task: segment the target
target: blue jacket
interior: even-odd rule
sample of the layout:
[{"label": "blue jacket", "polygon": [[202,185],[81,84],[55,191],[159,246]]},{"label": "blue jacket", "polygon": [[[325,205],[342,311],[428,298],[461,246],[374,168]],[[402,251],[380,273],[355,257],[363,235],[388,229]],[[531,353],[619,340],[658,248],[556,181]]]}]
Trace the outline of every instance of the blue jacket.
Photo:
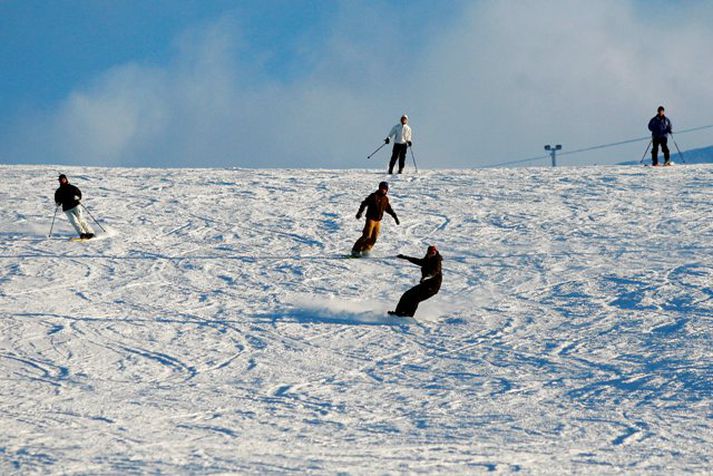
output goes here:
[{"label": "blue jacket", "polygon": [[652,133],[652,138],[661,138],[665,137],[672,132],[672,128],[670,120],[664,116],[661,119],[657,114],[649,121],[648,128]]}]

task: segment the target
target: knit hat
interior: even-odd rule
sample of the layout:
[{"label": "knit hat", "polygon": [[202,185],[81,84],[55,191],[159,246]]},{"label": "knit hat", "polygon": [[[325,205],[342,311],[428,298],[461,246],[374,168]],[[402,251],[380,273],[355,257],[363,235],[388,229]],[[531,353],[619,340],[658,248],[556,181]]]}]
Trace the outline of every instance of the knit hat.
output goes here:
[{"label": "knit hat", "polygon": [[60,174],[58,178],[59,181],[63,180],[61,179],[67,180],[67,178],[65,174]]},{"label": "knit hat", "polygon": [[380,182],[378,189],[384,189],[388,190],[389,188],[389,186],[387,182],[385,181]]}]

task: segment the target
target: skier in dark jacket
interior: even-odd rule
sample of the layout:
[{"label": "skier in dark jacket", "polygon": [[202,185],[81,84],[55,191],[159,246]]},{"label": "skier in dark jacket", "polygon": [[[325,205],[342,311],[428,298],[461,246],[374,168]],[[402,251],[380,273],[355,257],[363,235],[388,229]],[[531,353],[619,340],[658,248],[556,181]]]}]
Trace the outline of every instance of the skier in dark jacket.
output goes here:
[{"label": "skier in dark jacket", "polygon": [[401,254],[397,255],[398,258],[405,259],[421,267],[421,279],[419,284],[405,292],[402,296],[397,306],[395,311],[389,311],[389,314],[398,316],[413,317],[418,307],[419,303],[430,298],[439,292],[442,282],[442,257],[435,246],[432,245],[428,247],[427,252],[424,258],[417,258],[406,256]]},{"label": "skier in dark jacket", "polygon": [[672,126],[670,120],[665,116],[664,112],[665,110],[663,106],[659,106],[657,110],[657,115],[655,116],[649,121],[648,128],[652,133],[652,166],[658,166],[658,150],[660,145],[664,155],[664,165],[667,166],[671,165],[670,156],[670,151],[667,145],[667,136],[672,133]]},{"label": "skier in dark jacket", "polygon": [[82,197],[81,191],[75,186],[69,183],[66,175],[61,174],[58,179],[60,184],[59,188],[55,191],[54,199],[58,208],[61,204],[63,210],[71,223],[79,235],[80,239],[89,239],[95,236],[92,229],[84,219],[80,205],[80,201]]},{"label": "skier in dark jacket", "polygon": [[352,256],[358,257],[368,253],[372,248],[376,242],[380,232],[380,227],[384,212],[390,214],[394,219],[398,226],[400,222],[396,214],[393,210],[390,204],[387,196],[389,187],[387,182],[381,182],[377,191],[370,194],[361,204],[356,217],[359,220],[366,208],[366,220],[362,235],[355,243],[352,249]]}]

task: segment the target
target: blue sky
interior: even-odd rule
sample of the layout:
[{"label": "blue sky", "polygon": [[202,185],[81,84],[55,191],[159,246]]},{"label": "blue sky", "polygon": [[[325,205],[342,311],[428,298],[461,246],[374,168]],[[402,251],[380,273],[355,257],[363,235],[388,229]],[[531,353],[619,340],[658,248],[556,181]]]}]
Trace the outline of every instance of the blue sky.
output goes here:
[{"label": "blue sky", "polygon": [[[260,62],[260,74],[251,79],[258,81],[268,79],[288,81],[309,73],[313,66],[311,48],[319,49],[320,40],[330,34],[335,16],[357,14],[359,2],[346,2],[291,0],[245,0],[241,1],[213,0],[208,1],[188,0],[124,1],[78,0],[74,1],[0,0],[0,61],[6,74],[0,75],[0,92],[4,106],[2,113],[6,119],[20,108],[29,106],[42,107],[61,100],[74,88],[79,87],[115,65],[130,62],[159,65],[169,62],[174,53],[176,38],[192,29],[198,29],[227,16],[232,18],[243,42],[248,45]],[[373,11],[381,11],[384,17],[394,18],[392,28],[408,38],[417,47],[423,43],[429,26],[445,26],[455,13],[456,2],[434,7],[428,1],[405,0],[393,2],[369,2]],[[370,22],[356,18],[350,23],[355,35],[371,36]]]},{"label": "blue sky", "polygon": [[0,75],[0,86],[6,115],[19,106],[48,104],[61,100],[66,94],[112,66],[128,62],[161,65],[169,61],[173,53],[175,39],[186,30],[199,27],[230,13],[239,19],[252,48],[272,55],[265,72],[278,76],[294,76],[305,70],[296,60],[300,53],[290,47],[297,41],[317,38],[328,26],[328,19],[334,9],[329,2],[283,1],[270,2],[258,1],[231,2],[223,1],[45,1],[0,1],[2,25],[0,32],[0,59],[7,74]]},{"label": "blue sky", "polygon": [[[414,130],[414,147],[425,167],[469,167],[539,155],[542,143],[561,142],[570,149],[646,135],[642,126],[662,102],[679,129],[712,123],[713,117],[700,104],[711,103],[712,67],[700,52],[712,39],[713,7],[699,2],[553,1],[486,2],[378,1],[54,1],[0,0],[0,163],[51,163],[142,166],[280,166],[349,167],[382,166],[386,156],[365,164],[365,159],[403,112],[409,112]],[[572,163],[627,160],[646,145],[570,159]],[[690,147],[713,144],[713,138],[701,133],[678,141]]]}]

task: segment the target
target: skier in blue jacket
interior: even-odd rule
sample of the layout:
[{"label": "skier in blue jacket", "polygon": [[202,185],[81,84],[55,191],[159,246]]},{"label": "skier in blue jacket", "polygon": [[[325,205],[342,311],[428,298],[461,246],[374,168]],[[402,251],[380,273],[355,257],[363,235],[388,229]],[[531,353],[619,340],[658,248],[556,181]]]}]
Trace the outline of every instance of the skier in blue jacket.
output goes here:
[{"label": "skier in blue jacket", "polygon": [[665,116],[664,112],[665,110],[663,106],[659,106],[657,110],[657,115],[652,118],[649,122],[648,127],[652,134],[652,166],[658,166],[658,150],[660,145],[664,155],[664,165],[667,166],[671,165],[670,156],[670,151],[667,145],[668,136],[672,131],[671,121]]}]

